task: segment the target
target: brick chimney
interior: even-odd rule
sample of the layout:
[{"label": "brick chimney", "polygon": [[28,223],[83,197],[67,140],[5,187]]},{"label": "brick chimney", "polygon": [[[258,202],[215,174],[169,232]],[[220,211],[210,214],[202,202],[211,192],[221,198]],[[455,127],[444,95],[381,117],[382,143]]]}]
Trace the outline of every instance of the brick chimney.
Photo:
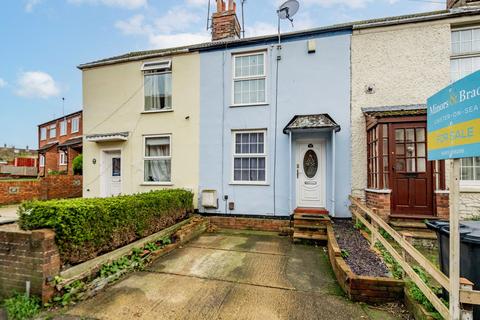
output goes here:
[{"label": "brick chimney", "polygon": [[217,10],[212,16],[212,41],[227,39],[239,39],[240,37],[241,28],[236,13],[236,4],[234,0],[228,0],[228,8],[224,0],[216,0],[217,6]]},{"label": "brick chimney", "polygon": [[447,0],[447,9],[456,8],[456,7],[475,6],[480,6],[480,0]]}]

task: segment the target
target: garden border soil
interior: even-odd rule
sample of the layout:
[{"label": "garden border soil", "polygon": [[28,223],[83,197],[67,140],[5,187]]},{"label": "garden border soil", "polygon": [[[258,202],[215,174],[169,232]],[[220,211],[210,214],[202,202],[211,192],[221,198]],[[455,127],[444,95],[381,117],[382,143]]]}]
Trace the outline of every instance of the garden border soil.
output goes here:
[{"label": "garden border soil", "polygon": [[403,300],[404,296],[404,281],[390,278],[382,277],[361,276],[354,274],[343,258],[341,252],[341,250],[336,240],[332,224],[328,222],[327,229],[328,244],[327,245],[329,258],[334,272],[338,282],[341,288],[352,301],[371,303],[382,303]]}]

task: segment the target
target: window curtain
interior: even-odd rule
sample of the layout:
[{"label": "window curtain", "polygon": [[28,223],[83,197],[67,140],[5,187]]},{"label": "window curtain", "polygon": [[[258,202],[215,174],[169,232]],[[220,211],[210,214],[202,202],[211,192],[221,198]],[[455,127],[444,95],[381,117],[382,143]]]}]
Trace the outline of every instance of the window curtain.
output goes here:
[{"label": "window curtain", "polygon": [[145,108],[148,112],[148,110],[156,110],[169,109],[171,108],[172,94],[171,73],[164,73],[162,74],[157,74],[145,75]]},{"label": "window curtain", "polygon": [[[166,182],[170,181],[171,177],[171,159],[152,159],[145,161],[145,181],[150,182]],[[145,156],[150,157],[170,157],[170,141],[168,137],[158,137],[156,138],[150,138],[146,140],[146,152]]]}]

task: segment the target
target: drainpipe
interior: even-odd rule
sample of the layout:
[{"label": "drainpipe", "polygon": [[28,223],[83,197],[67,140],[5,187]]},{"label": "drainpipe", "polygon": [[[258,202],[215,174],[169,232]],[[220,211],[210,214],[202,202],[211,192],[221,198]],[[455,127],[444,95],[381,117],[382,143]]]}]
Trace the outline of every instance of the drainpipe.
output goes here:
[{"label": "drainpipe", "polygon": [[293,132],[289,131],[289,195],[288,199],[289,203],[289,209],[290,215],[292,212],[292,133]]},{"label": "drainpipe", "polygon": [[331,137],[332,141],[332,199],[331,197],[332,209],[331,216],[335,218],[335,192],[336,172],[336,130],[333,130],[332,133]]}]

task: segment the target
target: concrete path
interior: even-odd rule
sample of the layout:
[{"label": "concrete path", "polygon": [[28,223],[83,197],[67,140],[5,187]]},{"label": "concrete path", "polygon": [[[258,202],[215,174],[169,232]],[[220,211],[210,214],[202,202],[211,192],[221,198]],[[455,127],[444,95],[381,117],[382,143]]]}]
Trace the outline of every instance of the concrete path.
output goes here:
[{"label": "concrete path", "polygon": [[1,206],[0,209],[0,225],[3,224],[12,223],[18,220],[17,210],[19,205],[10,205],[8,206]]},{"label": "concrete path", "polygon": [[291,244],[290,240],[269,234],[252,233],[221,232],[204,235],[185,246],[158,260],[143,272],[136,272],[89,300],[81,303],[68,311],[66,317],[75,316],[80,318],[103,319],[260,319],[393,319],[389,315],[346,300],[336,282],[323,248]]}]

